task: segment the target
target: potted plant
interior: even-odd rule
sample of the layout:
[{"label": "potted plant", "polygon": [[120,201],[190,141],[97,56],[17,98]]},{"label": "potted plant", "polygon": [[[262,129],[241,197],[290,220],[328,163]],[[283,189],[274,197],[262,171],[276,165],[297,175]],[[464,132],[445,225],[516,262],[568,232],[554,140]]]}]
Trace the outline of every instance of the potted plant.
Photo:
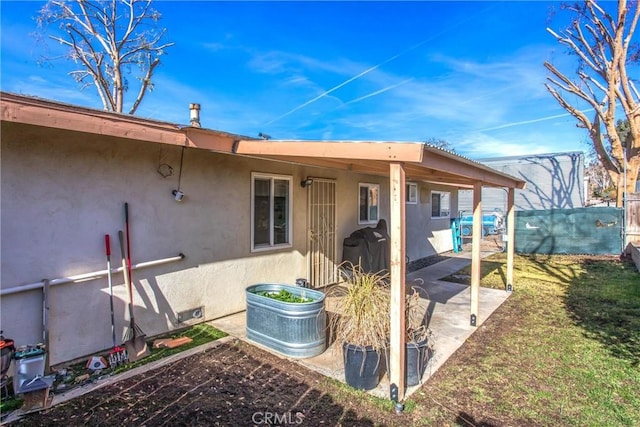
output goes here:
[{"label": "potted plant", "polygon": [[351,386],[357,389],[369,390],[376,387],[383,373],[383,368],[382,358],[388,345],[390,326],[390,302],[389,277],[387,272],[372,273],[363,271],[360,265],[349,264],[345,282],[328,292],[328,296],[335,300],[335,315],[329,318],[329,332],[332,339],[339,344],[336,349],[341,349],[343,354],[345,370],[345,381]]}]

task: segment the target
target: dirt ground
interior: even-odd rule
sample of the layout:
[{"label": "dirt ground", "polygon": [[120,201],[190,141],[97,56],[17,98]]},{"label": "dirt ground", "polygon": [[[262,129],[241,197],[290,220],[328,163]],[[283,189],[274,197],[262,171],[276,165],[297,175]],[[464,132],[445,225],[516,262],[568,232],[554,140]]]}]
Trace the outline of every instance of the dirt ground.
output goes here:
[{"label": "dirt ground", "polygon": [[[237,339],[233,339],[200,353],[104,387],[46,410],[29,414],[10,425],[21,426],[252,426],[270,425],[319,426],[406,426],[422,425],[445,426],[523,426],[528,424],[521,419],[506,423],[491,416],[492,404],[481,405],[468,394],[462,393],[456,396],[455,402],[436,401],[431,397],[437,394],[440,370],[409,398],[415,403],[415,408],[396,415],[392,405],[378,406],[364,393],[346,393],[345,386],[307,369],[293,361],[282,358]],[[506,331],[504,326],[514,324],[519,313],[500,308],[485,324],[487,327],[475,332],[471,349],[460,348],[445,364],[460,366],[472,363],[480,349]],[[438,406],[434,419],[433,409]]]},{"label": "dirt ground", "polygon": [[239,426],[262,425],[299,425],[306,426],[329,425],[356,426],[392,425],[407,425],[411,423],[409,415],[398,415],[361,402],[358,396],[345,400],[338,396],[347,396],[336,383],[289,360],[283,359],[239,340],[232,340],[200,353],[129,379],[112,384],[46,410],[27,415],[11,425],[30,426],[66,425],[111,426]]}]

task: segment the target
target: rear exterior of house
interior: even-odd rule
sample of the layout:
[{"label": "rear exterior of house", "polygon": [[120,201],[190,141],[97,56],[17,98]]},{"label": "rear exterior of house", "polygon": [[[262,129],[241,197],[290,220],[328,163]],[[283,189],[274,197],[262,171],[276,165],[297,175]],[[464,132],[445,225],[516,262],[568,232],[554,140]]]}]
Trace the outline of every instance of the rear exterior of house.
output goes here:
[{"label": "rear exterior of house", "polygon": [[[389,219],[389,179],[382,176],[253,157],[148,141],[138,135],[130,139],[93,132],[69,131],[59,124],[49,127],[14,122],[3,115],[1,147],[1,242],[2,330],[19,345],[33,344],[43,341],[43,289],[16,290],[24,285],[106,270],[105,234],[110,234],[112,268],[123,265],[117,233],[125,230],[124,203],[129,205],[130,256],[135,268],[132,273],[136,322],[149,337],[193,323],[222,317],[245,309],[244,288],[255,283],[294,283],[297,278],[307,278],[315,288],[337,281],[336,266],[342,259],[342,240],[361,227],[375,226],[380,219]],[[53,365],[111,348],[111,325],[108,280],[105,273],[94,278],[51,286],[49,294],[49,358]],[[451,250],[450,213],[457,210],[457,187],[420,182],[408,182],[406,210],[406,254],[410,261]],[[128,330],[127,295],[122,273],[113,273],[114,310],[118,343]],[[148,133],[171,125],[149,122]],[[200,309],[204,316],[194,319],[183,317]],[[172,191],[179,189],[185,196],[177,202]],[[143,265],[166,259],[172,260],[147,267]],[[220,133],[220,138],[235,139],[235,135]],[[157,131],[163,139],[172,132]],[[84,110],[69,108],[80,117]],[[119,126],[117,119],[103,126]],[[300,184],[309,177],[311,185]]]}]

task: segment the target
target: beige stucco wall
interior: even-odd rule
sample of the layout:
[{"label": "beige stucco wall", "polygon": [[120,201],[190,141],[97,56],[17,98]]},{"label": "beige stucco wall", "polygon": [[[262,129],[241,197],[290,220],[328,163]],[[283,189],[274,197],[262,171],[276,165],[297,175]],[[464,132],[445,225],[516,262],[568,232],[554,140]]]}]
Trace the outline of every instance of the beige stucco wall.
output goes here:
[{"label": "beige stucco wall", "polygon": [[[177,188],[180,148],[139,142],[80,136],[72,133],[48,132],[46,140],[22,128],[2,126],[2,288],[9,288],[47,278],[52,279],[106,269],[104,234],[111,234],[114,267],[121,264],[117,233],[124,228],[123,202],[129,202],[132,262],[137,263],[170,257],[183,252],[187,257],[179,262],[133,271],[135,312],[137,322],[149,336],[177,327],[176,312],[204,305],[207,320],[244,310],[244,287],[257,282],[291,282],[305,275],[305,215],[294,215],[294,243],[291,248],[257,253],[250,252],[250,175],[255,171],[299,176],[297,167],[189,149],[185,150],[181,186],[186,195],[181,203],[174,201],[170,191]],[[53,286],[50,295],[50,343],[52,364],[111,347],[108,285],[106,278]],[[42,340],[41,291],[33,291],[2,296],[2,329],[19,344],[32,344]],[[126,294],[122,276],[117,274],[114,278],[115,314],[119,339],[126,332],[125,315]],[[294,212],[305,212],[304,188],[294,185]],[[173,165],[174,175],[165,179],[156,171],[160,162]]]},{"label": "beige stucco wall", "polygon": [[450,218],[431,218],[431,191],[450,192],[450,207],[451,215],[455,216],[457,209],[457,188],[421,182],[416,182],[418,189],[418,195],[417,204],[405,204],[406,220],[406,254],[411,262],[421,258],[452,250],[453,246],[453,241],[450,226]]},{"label": "beige stucco wall", "polygon": [[[262,282],[293,283],[297,277],[306,277],[307,219],[306,190],[298,184],[306,175],[335,179],[337,184],[337,233],[338,257],[342,255],[342,240],[361,226],[357,222],[358,182],[380,183],[381,187],[381,217],[389,220],[388,182],[386,178],[353,174],[349,172],[299,166],[191,149],[185,149],[181,181],[184,201],[177,203],[170,192],[178,186],[180,147],[70,133],[3,123],[1,144],[1,287],[5,289],[40,281],[107,269],[103,235],[110,234],[112,242],[112,267],[122,265],[117,230],[125,230],[123,207],[128,202],[133,264],[185,254],[185,260],[133,271],[136,321],[148,336],[153,336],[184,325],[177,322],[176,313],[203,305],[206,320],[245,310],[244,288]],[[108,283],[105,277],[76,283],[56,285],[51,288],[49,305],[50,361],[54,364],[96,353],[111,347],[111,334]],[[250,193],[251,171],[293,176],[293,244],[291,248],[253,253],[250,249]],[[1,321],[5,336],[14,339],[17,345],[34,344],[42,340],[42,290],[3,295],[1,302]],[[411,260],[449,249],[433,230],[433,222],[419,220],[421,213],[431,213],[429,204],[419,204],[417,213],[407,209],[407,247]],[[114,276],[115,317],[118,341],[127,333],[126,292],[121,274]],[[156,171],[161,163],[171,164],[175,172],[165,179]]]}]

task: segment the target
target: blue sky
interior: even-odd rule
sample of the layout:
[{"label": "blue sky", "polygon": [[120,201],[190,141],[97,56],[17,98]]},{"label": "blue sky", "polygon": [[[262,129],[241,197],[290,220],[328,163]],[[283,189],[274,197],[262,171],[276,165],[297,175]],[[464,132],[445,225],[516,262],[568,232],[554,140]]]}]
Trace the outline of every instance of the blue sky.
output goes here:
[{"label": "blue sky", "polygon": [[[545,28],[562,29],[567,16],[559,11],[560,2],[531,1],[355,2],[263,2],[157,1],[155,7],[163,16],[159,24],[167,28],[169,41],[174,42],[154,76],[155,88],[145,99],[136,115],[183,124],[189,123],[189,103],[200,102],[202,127],[257,137],[260,131],[275,139],[401,141],[445,140],[459,153],[474,159],[502,156],[570,151],[588,151],[587,135],[543,87],[547,73],[542,63],[548,59],[570,75],[574,67],[572,59]],[[93,88],[81,90],[69,75],[71,64],[60,60],[46,67],[36,63],[46,48],[31,35],[36,28],[35,16],[44,1],[1,1],[0,87],[4,91],[29,95],[90,107],[103,108]],[[46,47],[55,54],[57,46],[49,40]]]}]

